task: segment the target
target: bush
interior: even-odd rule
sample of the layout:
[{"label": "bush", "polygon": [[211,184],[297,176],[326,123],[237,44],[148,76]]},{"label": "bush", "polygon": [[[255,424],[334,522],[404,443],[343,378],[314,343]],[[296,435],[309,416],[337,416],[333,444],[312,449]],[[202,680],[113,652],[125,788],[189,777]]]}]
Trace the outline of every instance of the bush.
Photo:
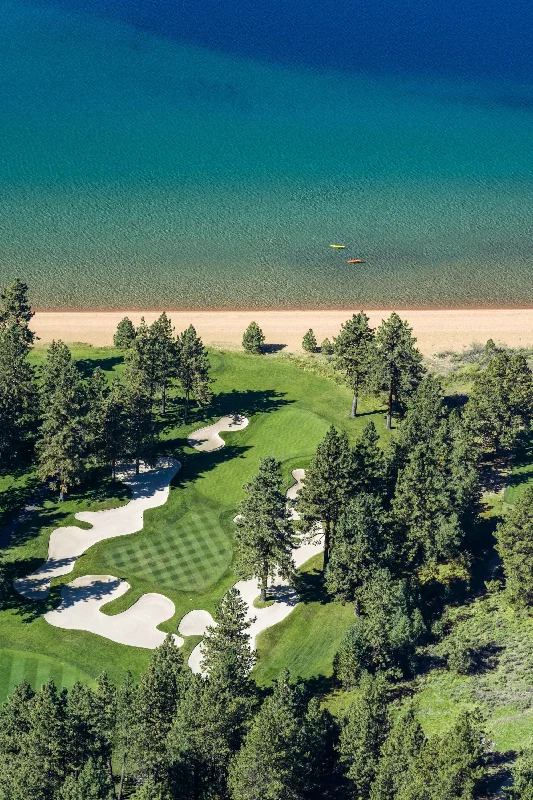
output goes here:
[{"label": "bush", "polygon": [[334,353],[334,348],[332,343],[326,337],[323,341],[320,347],[320,352],[328,357],[332,356]]},{"label": "bush", "polygon": [[303,338],[302,343],[302,348],[307,352],[313,353],[316,352],[317,346],[317,342],[316,338],[312,329],[309,329]]},{"label": "bush", "polygon": [[242,341],[243,347],[246,351],[255,354],[261,354],[265,339],[264,333],[259,327],[256,322],[252,321],[244,333]]},{"label": "bush", "polygon": [[473,670],[475,663],[473,650],[465,640],[459,636],[455,636],[451,641],[448,649],[447,658],[447,665],[448,669],[462,675],[470,674]]},{"label": "bush", "polygon": [[115,347],[126,350],[130,347],[136,335],[135,329],[131,321],[127,316],[119,322],[113,339]]}]

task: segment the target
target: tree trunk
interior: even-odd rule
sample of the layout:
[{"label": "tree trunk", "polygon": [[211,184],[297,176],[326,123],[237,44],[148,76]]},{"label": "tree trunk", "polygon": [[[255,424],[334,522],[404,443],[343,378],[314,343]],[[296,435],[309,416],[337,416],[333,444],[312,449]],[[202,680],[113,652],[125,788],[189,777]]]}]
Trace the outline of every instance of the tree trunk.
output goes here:
[{"label": "tree trunk", "polygon": [[63,502],[65,498],[65,494],[66,494],[68,488],[66,484],[62,483],[60,483],[60,485],[59,502]]},{"label": "tree trunk", "polygon": [[118,794],[118,800],[122,800],[123,789],[126,771],[126,755],[124,752],[122,763],[121,775]]},{"label": "tree trunk", "polygon": [[267,598],[267,589],[268,577],[267,575],[263,575],[262,579],[260,595],[260,599],[262,602],[266,602]]},{"label": "tree trunk", "polygon": [[351,412],[350,417],[355,418],[357,413],[358,397],[358,385],[359,381],[357,380],[353,388],[354,392],[354,393]]},{"label": "tree trunk", "polygon": [[360,602],[358,598],[355,600],[354,615],[357,617],[359,617],[360,613]]},{"label": "tree trunk", "polygon": [[162,385],[161,404],[161,414],[164,415],[166,411],[166,380],[164,380]]},{"label": "tree trunk", "polygon": [[388,401],[387,410],[387,414],[386,429],[389,430],[391,429],[392,421],[392,410],[393,396],[392,383],[389,388]]},{"label": "tree trunk", "polygon": [[135,463],[135,474],[138,475],[139,475],[140,469],[140,461],[139,457],[137,457]]},{"label": "tree trunk", "polygon": [[108,758],[107,764],[109,777],[112,793],[113,798],[116,798],[116,794],[114,777],[113,773],[112,762],[111,758]]},{"label": "tree trunk", "polygon": [[190,395],[190,389],[188,386],[186,389],[186,400],[184,416],[184,420],[186,423],[188,418],[188,414]]},{"label": "tree trunk", "polygon": [[324,565],[323,569],[325,573],[329,560],[330,540],[330,527],[331,523],[329,521],[324,527]]},{"label": "tree trunk", "polygon": [[113,457],[111,466],[112,470],[112,479],[114,480],[116,476],[116,458],[115,460]]}]

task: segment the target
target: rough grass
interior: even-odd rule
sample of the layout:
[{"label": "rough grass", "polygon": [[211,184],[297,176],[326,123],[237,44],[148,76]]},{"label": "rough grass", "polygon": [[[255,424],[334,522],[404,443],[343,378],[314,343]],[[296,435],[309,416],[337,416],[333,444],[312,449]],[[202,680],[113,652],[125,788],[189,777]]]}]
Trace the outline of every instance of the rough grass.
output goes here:
[{"label": "rough grass", "polygon": [[253,674],[258,684],[263,685],[271,684],[283,668],[288,668],[293,678],[301,677],[305,679],[329,677],[333,674],[333,660],[342,639],[348,627],[353,623],[354,615],[353,606],[331,601],[324,592],[321,573],[323,558],[322,554],[318,554],[299,569],[299,580],[297,585],[302,601],[284,621],[266,630],[259,635],[256,646],[259,658]]}]

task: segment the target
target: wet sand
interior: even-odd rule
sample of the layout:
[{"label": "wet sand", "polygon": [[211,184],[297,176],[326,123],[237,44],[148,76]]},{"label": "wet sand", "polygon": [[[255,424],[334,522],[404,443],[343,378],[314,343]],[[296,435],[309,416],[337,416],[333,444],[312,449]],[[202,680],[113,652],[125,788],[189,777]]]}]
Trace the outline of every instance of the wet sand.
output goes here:
[{"label": "wet sand", "polygon": [[[188,311],[166,311],[178,333],[192,323],[206,344],[225,349],[240,349],[243,332],[251,320],[255,320],[264,331],[267,344],[282,346],[288,351],[300,351],[303,336],[309,328],[313,329],[319,343],[326,337],[331,338],[337,334],[341,325],[354,311],[344,310]],[[481,309],[421,310],[417,309],[397,312],[412,325],[420,350],[428,356],[444,350],[460,350],[475,341],[484,342],[490,337],[497,343],[504,343],[510,346],[533,346],[533,309]],[[46,345],[54,339],[61,339],[67,343],[82,342],[96,346],[111,345],[117,323],[126,315],[137,325],[143,313],[126,311],[94,312],[69,311],[65,312],[36,312],[32,325],[40,339],[39,344]],[[376,326],[391,313],[386,310],[367,311],[372,326]],[[145,311],[143,316],[149,324],[158,316],[160,312]]]}]

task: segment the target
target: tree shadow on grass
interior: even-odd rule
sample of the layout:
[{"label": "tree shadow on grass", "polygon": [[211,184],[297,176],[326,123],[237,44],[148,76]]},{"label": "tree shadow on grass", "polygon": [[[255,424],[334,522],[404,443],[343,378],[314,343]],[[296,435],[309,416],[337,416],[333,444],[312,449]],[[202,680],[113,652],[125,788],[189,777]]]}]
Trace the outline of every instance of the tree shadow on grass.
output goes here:
[{"label": "tree shadow on grass", "polygon": [[288,346],[285,344],[278,344],[270,343],[262,346],[262,351],[264,354],[275,353],[281,351]]},{"label": "tree shadow on grass", "polygon": [[218,415],[223,416],[235,413],[239,413],[249,417],[258,413],[270,413],[295,401],[285,399],[285,393],[272,390],[232,390],[215,395],[208,410],[210,415]]},{"label": "tree shadow on grass", "polygon": [[183,486],[202,478],[209,472],[224,462],[243,457],[246,452],[252,448],[248,446],[225,445],[225,446],[215,451],[201,452],[190,454],[185,454],[181,456],[182,467],[174,477],[170,484],[173,486]]},{"label": "tree shadow on grass", "polygon": [[294,580],[294,586],[299,596],[302,603],[318,602],[324,605],[331,600],[325,586],[323,571],[315,568],[314,570],[307,572],[296,573]]},{"label": "tree shadow on grass", "polygon": [[117,366],[124,363],[124,356],[111,356],[103,358],[89,359],[91,358],[80,359],[75,361],[76,365],[80,371],[83,378],[89,378],[97,367],[100,367],[102,370],[110,372]]}]

